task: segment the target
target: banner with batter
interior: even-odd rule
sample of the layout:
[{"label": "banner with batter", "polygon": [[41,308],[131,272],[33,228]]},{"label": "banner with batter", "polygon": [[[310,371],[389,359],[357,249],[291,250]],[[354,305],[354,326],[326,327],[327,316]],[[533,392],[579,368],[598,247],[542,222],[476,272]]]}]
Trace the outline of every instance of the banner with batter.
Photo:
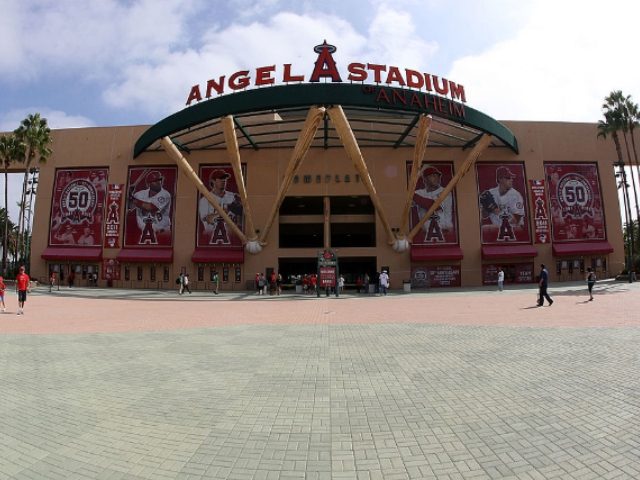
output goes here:
[{"label": "banner with batter", "polygon": [[129,167],[125,222],[124,247],[172,247],[172,230],[175,204],[174,200],[176,191],[177,167]]},{"label": "banner with batter", "polygon": [[531,195],[533,214],[534,238],[536,244],[542,244],[549,243],[550,240],[549,229],[550,228],[548,210],[546,203],[546,196],[545,181],[543,180],[529,180],[529,184]]},{"label": "banner with batter", "polygon": [[124,186],[123,184],[109,184],[107,192],[107,200],[105,224],[104,243],[104,248],[119,248],[120,244],[119,240],[121,223],[121,213],[122,197]]},{"label": "banner with batter", "polygon": [[[199,174],[200,178],[226,213],[241,230],[243,230],[243,206],[238,192],[238,188],[233,169],[229,163],[220,165],[213,165],[201,166]],[[211,247],[215,248],[234,247],[242,248],[242,242],[235,234],[204,196],[199,193],[197,211],[197,247]],[[246,179],[246,166],[243,164],[243,175]]]},{"label": "banner with batter", "polygon": [[552,225],[552,238],[554,242],[572,242],[602,240],[606,240],[606,233],[604,216],[598,172],[596,164],[545,163],[545,174],[549,186],[548,191]]},{"label": "banner with batter", "polygon": [[476,167],[482,243],[495,245],[531,243],[528,212],[526,201],[526,186],[524,165],[519,163],[477,163]]},{"label": "banner with batter", "polygon": [[[449,182],[453,176],[453,163],[437,163],[423,164],[414,192],[412,206],[410,212],[410,230],[420,221]],[[458,244],[458,223],[455,196],[452,191],[445,198],[441,205],[423,225],[422,229],[414,238],[412,244],[417,245],[439,245]],[[407,163],[407,179],[410,175],[411,164]]]},{"label": "banner with batter", "polygon": [[49,246],[100,247],[102,244],[103,215],[108,168],[84,168],[82,169],[57,169],[55,175],[52,199],[49,238]]}]

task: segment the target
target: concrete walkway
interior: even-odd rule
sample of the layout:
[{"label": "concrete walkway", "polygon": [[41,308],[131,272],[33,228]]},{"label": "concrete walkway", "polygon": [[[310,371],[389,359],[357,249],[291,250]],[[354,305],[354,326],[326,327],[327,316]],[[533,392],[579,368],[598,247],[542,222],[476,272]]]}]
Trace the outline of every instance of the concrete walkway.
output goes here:
[{"label": "concrete walkway", "polygon": [[198,293],[180,297],[174,292],[85,289],[37,290],[27,301],[24,317],[15,315],[16,295],[7,294],[8,313],[0,314],[0,480],[5,479],[528,479],[640,479],[640,284],[598,282],[594,302],[588,302],[583,284],[552,286],[553,306],[536,308],[534,287],[495,292],[484,288],[407,294],[393,291],[389,296],[344,295],[339,298]]}]

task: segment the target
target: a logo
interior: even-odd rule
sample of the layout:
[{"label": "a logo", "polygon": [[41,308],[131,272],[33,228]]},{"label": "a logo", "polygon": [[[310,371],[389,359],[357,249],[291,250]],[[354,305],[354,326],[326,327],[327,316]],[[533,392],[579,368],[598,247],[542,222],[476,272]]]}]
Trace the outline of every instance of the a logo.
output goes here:
[{"label": "a logo", "polygon": [[[314,47],[314,52],[318,54],[313,70],[307,79],[304,74],[293,74],[291,63],[258,67],[253,70],[240,70],[228,76],[222,75],[191,87],[186,102],[187,106],[211,97],[224,94],[227,89],[233,92],[252,87],[274,86],[276,82],[291,83],[330,81],[334,83],[343,82],[338,66],[333,56],[338,48],[325,42]],[[373,63],[352,62],[346,66],[347,74],[345,81],[382,86],[393,86],[414,91],[423,91],[435,95],[439,98],[449,97],[451,101],[467,102],[464,86],[436,75],[407,68],[400,68],[396,66]],[[406,104],[407,101],[418,105],[426,103],[419,95],[413,95],[410,99],[397,100]],[[434,110],[452,108],[447,105],[443,106],[434,103]],[[384,91],[380,95],[387,96],[386,101],[396,100]]]},{"label": "a logo", "polygon": [[592,189],[588,181],[581,175],[577,173],[568,173],[559,180],[557,190],[557,196],[562,212],[562,216],[568,216],[574,219],[579,219],[585,216],[593,216],[593,201],[594,197]]},{"label": "a logo", "polygon": [[93,217],[97,204],[97,193],[93,184],[89,181],[85,179],[77,179],[70,182],[64,189],[61,195],[60,203],[60,207],[62,215],[62,222],[67,221],[73,224],[79,224],[85,220],[89,223],[93,223]]}]

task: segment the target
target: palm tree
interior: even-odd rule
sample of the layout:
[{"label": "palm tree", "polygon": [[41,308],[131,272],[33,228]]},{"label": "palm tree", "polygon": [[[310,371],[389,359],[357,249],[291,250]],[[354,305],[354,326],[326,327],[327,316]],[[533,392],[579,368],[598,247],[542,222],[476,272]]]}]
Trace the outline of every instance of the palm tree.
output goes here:
[{"label": "palm tree", "polygon": [[18,238],[18,255],[24,256],[25,250],[25,239],[23,238],[26,227],[26,215],[25,208],[29,174],[31,165],[37,160],[40,163],[44,163],[52,153],[50,146],[52,141],[51,132],[46,119],[41,117],[39,113],[29,115],[22,121],[20,126],[14,132],[20,142],[24,144],[24,152],[23,161],[25,170],[21,200],[20,204],[23,206],[20,211],[18,226],[19,235]]},{"label": "palm tree", "polygon": [[[619,168],[619,172],[615,175],[621,179],[617,188],[622,188],[623,194],[624,208],[626,228],[627,231],[632,231],[632,217],[629,198],[624,159],[618,133],[620,121],[619,113],[614,110],[604,111],[605,120],[598,121],[598,132],[597,136],[605,138],[611,134],[616,150],[618,161],[615,165]],[[629,241],[627,265],[627,270],[629,273],[629,281],[632,281],[631,271],[633,260],[634,243],[632,235],[626,237]]]},{"label": "palm tree", "polygon": [[631,179],[635,203],[636,219],[640,219],[640,209],[635,178],[633,170],[633,163],[628,142],[627,133],[631,133],[631,138],[635,149],[635,141],[633,137],[633,128],[631,125],[633,118],[630,112],[629,108],[633,103],[628,95],[624,96],[621,90],[611,92],[605,99],[605,102],[602,106],[604,113],[613,112],[616,122],[617,130],[621,131],[625,144],[627,156],[631,170]]},{"label": "palm tree", "polygon": [[23,145],[14,134],[11,134],[0,137],[0,163],[4,172],[4,207],[3,236],[2,272],[6,277],[7,271],[7,261],[9,233],[10,232],[9,225],[10,222],[8,214],[8,170],[11,164],[19,161],[24,158],[24,150]]},{"label": "palm tree", "polygon": [[[640,183],[640,162],[638,158],[638,154],[634,135],[636,127],[640,126],[640,107],[629,98],[626,106],[628,114],[627,123],[628,121],[628,127],[631,139],[632,147],[634,155],[635,167],[635,173]],[[636,216],[636,221],[640,228],[640,216]],[[632,176],[633,174],[633,167],[632,169]],[[636,200],[636,206],[638,203]]]}]

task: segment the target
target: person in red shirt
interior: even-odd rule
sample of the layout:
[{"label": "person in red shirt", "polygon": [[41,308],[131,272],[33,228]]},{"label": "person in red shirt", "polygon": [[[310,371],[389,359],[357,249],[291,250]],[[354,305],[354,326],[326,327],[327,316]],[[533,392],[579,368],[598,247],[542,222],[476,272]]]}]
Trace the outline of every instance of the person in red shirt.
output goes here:
[{"label": "person in red shirt", "polygon": [[6,310],[6,308],[4,298],[6,286],[5,284],[2,276],[0,276],[0,296],[1,310],[3,314]]},{"label": "person in red shirt", "polygon": [[25,314],[23,310],[27,295],[27,291],[29,286],[30,280],[29,276],[25,272],[25,268],[26,267],[22,266],[19,268],[19,272],[16,278],[16,287],[18,294],[18,310],[17,314],[21,315]]}]

